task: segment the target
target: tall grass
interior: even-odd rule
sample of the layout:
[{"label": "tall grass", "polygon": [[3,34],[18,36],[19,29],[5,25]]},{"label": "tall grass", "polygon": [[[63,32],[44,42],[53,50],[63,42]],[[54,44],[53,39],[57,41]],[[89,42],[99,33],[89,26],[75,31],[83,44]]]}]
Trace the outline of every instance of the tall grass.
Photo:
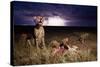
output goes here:
[{"label": "tall grass", "polygon": [[[58,54],[54,56],[52,54],[52,47],[49,46],[49,44],[45,44],[48,45],[45,49],[40,49],[42,48],[38,49],[33,45],[30,45],[26,43],[24,42],[26,41],[22,41],[20,40],[19,42],[15,42],[14,47],[13,46],[14,51],[13,56],[14,56],[13,61],[14,59],[14,65],[25,65],[36,64],[34,65],[39,64],[49,64],[62,63],[77,62],[93,61],[95,61],[97,60],[97,49],[93,47],[96,47],[96,43],[89,41],[92,42],[88,44],[91,44],[87,46],[89,46],[89,48],[85,47],[83,49],[83,46],[77,42],[76,41],[76,45],[79,44],[79,48],[81,49],[78,49],[76,53],[73,53],[73,54],[68,51],[66,51],[62,54]],[[56,38],[59,39],[61,38]],[[71,44],[73,44],[72,42]]]},{"label": "tall grass", "polygon": [[41,49],[37,49],[34,47],[26,48],[24,47],[18,50],[18,49],[15,50],[14,55],[14,64],[16,65],[20,65],[35,64],[51,64],[60,63],[75,62],[91,61],[95,61],[96,60],[96,56],[92,53],[91,54],[91,50],[79,50],[78,53],[74,54],[72,54],[69,52],[65,53],[67,54],[59,55],[59,54],[55,56],[53,56],[51,55],[51,51],[52,49],[51,48]]}]

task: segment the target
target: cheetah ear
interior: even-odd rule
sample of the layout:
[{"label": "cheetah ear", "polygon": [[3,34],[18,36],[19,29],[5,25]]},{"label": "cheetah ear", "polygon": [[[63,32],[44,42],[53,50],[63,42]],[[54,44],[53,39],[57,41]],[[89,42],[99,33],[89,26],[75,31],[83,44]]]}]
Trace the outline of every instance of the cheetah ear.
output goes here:
[{"label": "cheetah ear", "polygon": [[33,16],[33,19],[36,20],[38,18],[35,16]]}]

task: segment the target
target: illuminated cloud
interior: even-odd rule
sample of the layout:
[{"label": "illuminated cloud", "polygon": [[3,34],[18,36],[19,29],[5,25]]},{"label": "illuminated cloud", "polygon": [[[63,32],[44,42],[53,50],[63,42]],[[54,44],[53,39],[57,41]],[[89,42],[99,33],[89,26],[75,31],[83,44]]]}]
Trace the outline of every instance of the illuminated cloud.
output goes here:
[{"label": "illuminated cloud", "polygon": [[66,26],[66,22],[69,22],[59,16],[54,16],[52,17],[48,17],[48,20],[45,20],[43,25],[48,26]]}]

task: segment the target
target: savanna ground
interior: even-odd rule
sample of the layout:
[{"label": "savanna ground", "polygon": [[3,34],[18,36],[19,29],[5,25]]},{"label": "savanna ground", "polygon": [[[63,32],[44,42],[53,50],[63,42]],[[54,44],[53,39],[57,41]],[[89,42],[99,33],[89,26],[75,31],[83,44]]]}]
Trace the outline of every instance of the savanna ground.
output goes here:
[{"label": "savanna ground", "polygon": [[[45,34],[46,32],[45,37],[46,49],[39,49],[37,50],[35,46],[35,44],[30,45],[24,41],[22,37],[21,39],[21,35],[20,37],[21,34],[17,32],[17,33],[14,34],[14,38],[13,51],[13,65],[25,65],[36,64],[34,65],[39,64],[48,64],[63,63],[78,62],[92,61],[96,61],[97,59],[97,36],[96,29],[92,30],[94,29],[90,30],[92,29],[86,30],[88,29],[84,30],[80,30],[82,29],[76,30],[77,29],[73,30],[75,28],[71,29],[62,28],[60,29],[61,28],[54,29],[48,28],[50,29],[45,29]],[[72,55],[69,53],[65,55],[61,55],[53,57],[51,54],[51,50],[52,50],[50,42],[54,40],[57,40],[59,42],[63,41],[61,40],[67,37],[68,37],[69,39],[69,45],[71,46],[75,45],[79,47],[78,48],[79,54],[77,55]],[[89,33],[89,35],[86,39],[86,41],[84,44],[80,44],[82,43],[78,40],[81,34],[83,34],[83,32]],[[27,33],[31,36],[33,34]]]}]

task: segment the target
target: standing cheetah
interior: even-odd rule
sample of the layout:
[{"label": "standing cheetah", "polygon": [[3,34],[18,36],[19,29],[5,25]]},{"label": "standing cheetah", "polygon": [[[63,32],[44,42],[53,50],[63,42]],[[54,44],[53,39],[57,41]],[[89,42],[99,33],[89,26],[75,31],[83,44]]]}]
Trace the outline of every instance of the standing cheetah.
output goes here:
[{"label": "standing cheetah", "polygon": [[36,16],[35,18],[34,16],[34,20],[36,20],[36,24],[34,30],[35,39],[35,43],[37,48],[41,47],[41,48],[45,47],[45,41],[44,36],[45,38],[45,32],[43,26],[43,21],[44,17],[40,16]]}]

